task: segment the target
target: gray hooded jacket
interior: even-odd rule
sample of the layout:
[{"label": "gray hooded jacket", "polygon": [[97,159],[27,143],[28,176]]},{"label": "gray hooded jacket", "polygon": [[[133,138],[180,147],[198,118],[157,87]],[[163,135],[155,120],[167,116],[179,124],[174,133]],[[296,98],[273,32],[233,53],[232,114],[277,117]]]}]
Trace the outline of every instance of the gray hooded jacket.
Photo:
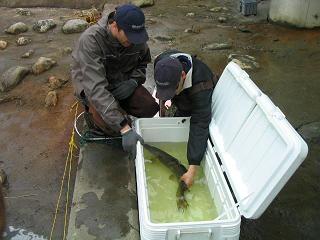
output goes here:
[{"label": "gray hooded jacket", "polygon": [[144,83],[146,79],[146,66],[151,60],[150,51],[147,44],[133,45],[127,48],[122,46],[112,35],[108,28],[108,16],[103,16],[98,23],[88,28],[80,37],[72,54],[74,60],[71,71],[73,84],[75,91],[75,95],[81,99],[80,95],[82,91],[86,97],[99,113],[103,119],[113,130],[118,131],[121,129],[126,121],[126,113],[120,106],[118,102],[113,96],[111,92],[119,82],[126,81],[133,78],[140,84]]}]

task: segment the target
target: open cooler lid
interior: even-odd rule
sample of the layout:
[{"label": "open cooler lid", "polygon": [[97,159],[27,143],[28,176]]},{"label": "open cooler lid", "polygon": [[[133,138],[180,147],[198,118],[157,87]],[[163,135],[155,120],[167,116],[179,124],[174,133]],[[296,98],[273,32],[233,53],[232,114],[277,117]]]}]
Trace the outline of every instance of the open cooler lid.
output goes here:
[{"label": "open cooler lid", "polygon": [[226,174],[238,203],[240,213],[247,218],[257,218],[262,214],[305,158],[308,150],[307,145],[286,119],[285,116],[259,88],[252,82],[247,73],[240,68],[237,64],[230,62],[225,69],[216,86],[212,98],[212,120],[209,128],[210,134],[214,147],[220,158],[222,164],[221,168]]}]

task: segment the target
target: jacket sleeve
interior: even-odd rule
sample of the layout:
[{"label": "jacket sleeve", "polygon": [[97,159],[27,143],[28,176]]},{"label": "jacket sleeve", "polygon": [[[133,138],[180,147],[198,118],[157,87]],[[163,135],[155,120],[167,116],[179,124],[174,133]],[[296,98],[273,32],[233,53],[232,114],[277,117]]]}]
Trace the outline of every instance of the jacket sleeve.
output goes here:
[{"label": "jacket sleeve", "polygon": [[192,109],[190,123],[190,127],[188,144],[187,149],[187,156],[189,165],[199,165],[203,157],[207,147],[207,142],[209,135],[209,126],[211,119],[211,102],[212,90],[210,89],[208,90],[200,91],[192,96]]},{"label": "jacket sleeve", "polygon": [[86,37],[80,38],[78,47],[77,51],[75,55],[80,66],[81,71],[83,75],[81,82],[85,93],[90,102],[91,102],[106,123],[116,131],[120,131],[122,123],[126,119],[120,107],[118,102],[114,99],[113,95],[107,90],[108,82],[106,78],[106,71],[102,61],[102,54],[95,39],[93,35],[86,35]]},{"label": "jacket sleeve", "polygon": [[145,44],[143,49],[140,53],[139,57],[139,61],[136,68],[133,70],[130,76],[131,79],[135,79],[139,85],[145,83],[146,79],[146,72],[147,64],[151,62],[151,57],[150,50],[147,44]]}]

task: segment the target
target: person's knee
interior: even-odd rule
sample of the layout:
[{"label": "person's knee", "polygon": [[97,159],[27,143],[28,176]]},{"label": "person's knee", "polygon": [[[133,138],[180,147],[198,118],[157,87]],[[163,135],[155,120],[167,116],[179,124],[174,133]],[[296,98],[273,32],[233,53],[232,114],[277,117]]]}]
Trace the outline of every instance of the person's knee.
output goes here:
[{"label": "person's knee", "polygon": [[136,89],[133,95],[129,97],[129,98],[122,101],[120,101],[120,106],[129,114],[136,117],[141,118],[149,118],[154,116],[159,110],[159,105],[148,91],[146,88],[141,85],[136,88]]}]

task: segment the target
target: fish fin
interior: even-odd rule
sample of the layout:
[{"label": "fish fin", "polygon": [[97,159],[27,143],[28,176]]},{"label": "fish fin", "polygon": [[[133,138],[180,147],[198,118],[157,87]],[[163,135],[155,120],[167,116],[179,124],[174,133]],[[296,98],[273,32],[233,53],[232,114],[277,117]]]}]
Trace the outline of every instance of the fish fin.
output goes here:
[{"label": "fish fin", "polygon": [[179,212],[183,213],[188,209],[189,205],[187,201],[184,196],[180,196],[182,197],[178,197],[177,200],[177,207]]}]

